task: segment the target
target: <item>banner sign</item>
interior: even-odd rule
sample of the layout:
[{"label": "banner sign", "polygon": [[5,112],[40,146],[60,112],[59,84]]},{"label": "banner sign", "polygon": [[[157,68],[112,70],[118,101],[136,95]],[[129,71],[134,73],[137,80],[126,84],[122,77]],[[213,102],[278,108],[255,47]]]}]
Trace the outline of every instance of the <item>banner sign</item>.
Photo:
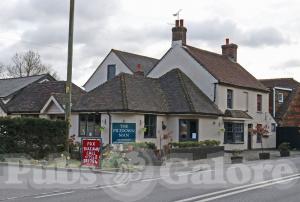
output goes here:
[{"label": "banner sign", "polygon": [[112,143],[114,144],[127,143],[131,142],[135,142],[136,138],[136,123],[113,123],[112,126]]},{"label": "banner sign", "polygon": [[88,139],[83,138],[82,141],[82,156],[81,165],[83,166],[96,167],[100,167],[101,152],[102,144],[102,138]]}]

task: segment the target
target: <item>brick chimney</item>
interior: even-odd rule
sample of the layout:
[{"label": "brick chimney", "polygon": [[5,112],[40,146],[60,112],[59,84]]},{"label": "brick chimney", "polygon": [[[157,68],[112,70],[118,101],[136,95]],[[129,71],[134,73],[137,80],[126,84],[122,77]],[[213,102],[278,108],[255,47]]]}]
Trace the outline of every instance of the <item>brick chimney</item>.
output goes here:
[{"label": "brick chimney", "polygon": [[175,23],[175,27],[172,28],[172,46],[179,43],[179,44],[184,45],[186,44],[186,37],[187,29],[188,28],[184,27],[184,20],[182,19],[178,20],[176,20]]},{"label": "brick chimney", "polygon": [[134,75],[140,76],[144,76],[144,72],[143,72],[141,64],[137,64],[136,68],[136,72],[135,70]]},{"label": "brick chimney", "polygon": [[226,38],[226,42],[225,45],[222,45],[222,55],[226,56],[235,62],[237,62],[237,53],[238,45],[231,43],[230,43],[228,38]]}]

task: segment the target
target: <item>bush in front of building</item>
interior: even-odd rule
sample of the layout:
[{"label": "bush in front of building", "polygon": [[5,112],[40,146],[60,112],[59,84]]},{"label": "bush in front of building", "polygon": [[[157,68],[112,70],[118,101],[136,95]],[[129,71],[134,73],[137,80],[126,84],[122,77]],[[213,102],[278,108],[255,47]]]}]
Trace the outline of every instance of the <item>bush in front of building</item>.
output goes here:
[{"label": "bush in front of building", "polygon": [[45,119],[31,118],[13,118],[5,117],[0,119],[0,139],[1,145],[0,150],[0,154],[21,153],[30,155],[34,159],[42,159],[53,153],[62,153],[65,149],[66,132],[67,124],[65,121],[53,121]]},{"label": "bush in front of building", "polygon": [[207,140],[203,141],[199,141],[199,142],[194,141],[178,142],[174,142],[170,143],[171,147],[174,148],[191,148],[196,147],[213,146],[218,146],[220,145],[220,141],[214,140]]},{"label": "bush in front of building", "polygon": [[134,150],[145,149],[155,150],[157,149],[155,144],[151,142],[133,142],[135,143],[130,143],[126,144],[127,148],[132,147],[130,148]]}]

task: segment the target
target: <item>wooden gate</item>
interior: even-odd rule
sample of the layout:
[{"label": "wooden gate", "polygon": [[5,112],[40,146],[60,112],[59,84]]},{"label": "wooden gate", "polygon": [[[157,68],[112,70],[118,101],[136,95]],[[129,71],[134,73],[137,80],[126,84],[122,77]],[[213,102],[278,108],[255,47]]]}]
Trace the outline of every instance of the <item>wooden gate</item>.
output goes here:
[{"label": "wooden gate", "polygon": [[291,148],[295,148],[300,149],[300,127],[277,127],[277,136],[276,140],[277,144],[277,148],[281,143],[286,142],[290,143]]}]

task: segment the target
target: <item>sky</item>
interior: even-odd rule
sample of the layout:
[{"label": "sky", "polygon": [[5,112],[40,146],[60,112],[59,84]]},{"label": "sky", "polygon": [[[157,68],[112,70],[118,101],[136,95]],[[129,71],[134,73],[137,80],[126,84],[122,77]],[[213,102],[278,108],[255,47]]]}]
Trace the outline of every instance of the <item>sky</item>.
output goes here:
[{"label": "sky", "polygon": [[[172,14],[181,9],[180,18],[184,19],[188,31],[187,36],[187,44],[214,52],[221,53],[221,45],[225,43],[225,38],[238,45],[238,62],[257,78],[293,77],[300,82],[300,0],[294,0],[190,0],[76,0],[75,11],[74,46],[73,81],[78,85],[84,84],[111,49],[117,49],[160,59],[171,46],[171,31],[175,18]],[[69,0],[0,0],[0,63],[9,64],[12,56],[17,52],[21,53],[30,50],[38,51],[44,63],[51,65],[61,79],[66,79],[68,28]]]}]

